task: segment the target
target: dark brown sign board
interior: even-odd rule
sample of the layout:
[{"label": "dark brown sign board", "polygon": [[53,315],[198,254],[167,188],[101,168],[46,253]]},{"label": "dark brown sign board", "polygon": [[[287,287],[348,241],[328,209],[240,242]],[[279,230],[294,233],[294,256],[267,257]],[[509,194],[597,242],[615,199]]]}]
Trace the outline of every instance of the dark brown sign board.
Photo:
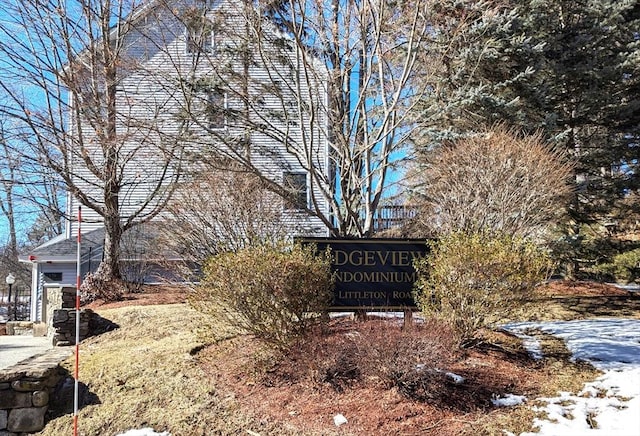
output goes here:
[{"label": "dark brown sign board", "polygon": [[333,303],[330,310],[335,311],[367,310],[374,311],[393,311],[416,310],[416,305],[413,298],[413,287],[417,277],[413,264],[414,259],[425,257],[428,253],[428,244],[426,240],[386,239],[344,239],[322,238],[301,238],[296,240],[304,244],[315,244],[319,252],[330,249],[332,261],[332,270],[336,277]]}]

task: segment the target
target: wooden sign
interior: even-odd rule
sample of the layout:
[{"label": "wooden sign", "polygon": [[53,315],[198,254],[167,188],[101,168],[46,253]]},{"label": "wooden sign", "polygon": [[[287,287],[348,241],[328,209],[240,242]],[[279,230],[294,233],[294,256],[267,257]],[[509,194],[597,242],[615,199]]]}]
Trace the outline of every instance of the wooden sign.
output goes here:
[{"label": "wooden sign", "polygon": [[304,244],[315,244],[319,252],[330,249],[332,261],[332,270],[336,278],[333,304],[331,310],[335,311],[346,310],[404,310],[417,308],[412,293],[414,284],[417,278],[413,264],[414,260],[425,257],[428,253],[428,245],[426,240],[383,239],[343,239],[321,238],[306,238],[298,240]]}]

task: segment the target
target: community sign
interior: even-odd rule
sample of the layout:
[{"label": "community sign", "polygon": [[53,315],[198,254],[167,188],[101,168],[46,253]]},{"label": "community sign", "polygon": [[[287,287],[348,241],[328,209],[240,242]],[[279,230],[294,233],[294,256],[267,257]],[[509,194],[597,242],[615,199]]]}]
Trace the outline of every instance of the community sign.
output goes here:
[{"label": "community sign", "polygon": [[343,239],[321,238],[305,238],[300,241],[306,244],[312,243],[316,245],[319,252],[330,250],[335,281],[334,299],[331,309],[335,311],[364,309],[369,310],[399,310],[414,309],[416,305],[413,298],[413,287],[417,277],[413,264],[414,260],[426,256],[428,252],[427,240],[381,239]]}]

